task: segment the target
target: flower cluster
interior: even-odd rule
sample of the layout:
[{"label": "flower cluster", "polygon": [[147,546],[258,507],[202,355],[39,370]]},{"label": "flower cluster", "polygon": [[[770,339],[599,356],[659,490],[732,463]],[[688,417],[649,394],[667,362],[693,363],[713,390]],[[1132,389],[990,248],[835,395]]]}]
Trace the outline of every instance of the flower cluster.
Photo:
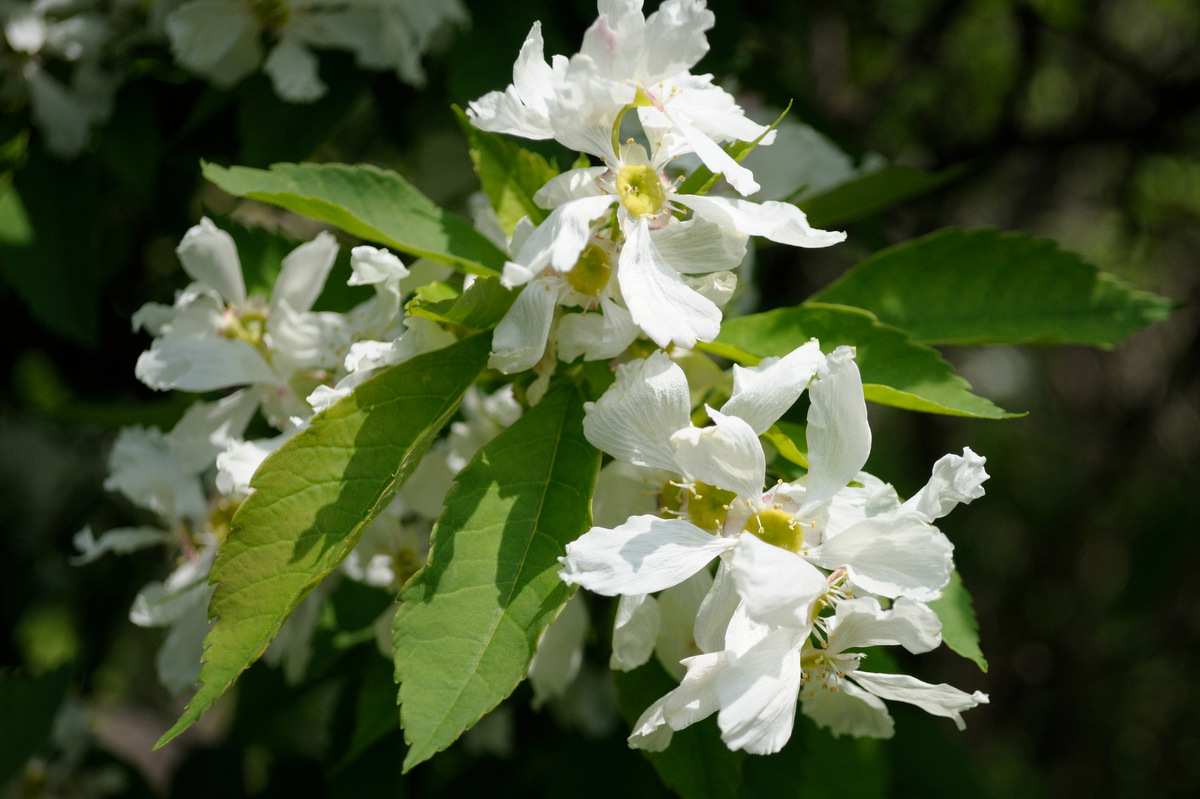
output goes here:
[{"label": "flower cluster", "polygon": [[[600,159],[600,165],[571,169],[548,182],[533,198],[548,214],[540,224],[518,224],[501,280],[507,286],[526,286],[493,337],[493,366],[509,374],[534,367],[551,349],[561,360],[613,358],[642,334],[659,346],[689,347],[716,337],[750,235],[800,247],[824,247],[843,241],[844,233],[814,230],[795,205],[682,192],[666,168],[680,156],[691,155],[743,196],[759,189],[753,175],[720,145],[737,141],[771,144],[773,131],[748,119],[733,97],[712,82],[712,77],[689,72],[708,49],[705,33],[714,17],[700,0],[669,0],[647,18],[638,1],[602,2],[600,18],[587,30],[580,53],[545,62],[540,24],[533,25],[514,67],[513,84],[469,104],[468,115],[480,129],[557,142]],[[640,123],[642,139],[623,138],[623,123],[632,109]]]}]

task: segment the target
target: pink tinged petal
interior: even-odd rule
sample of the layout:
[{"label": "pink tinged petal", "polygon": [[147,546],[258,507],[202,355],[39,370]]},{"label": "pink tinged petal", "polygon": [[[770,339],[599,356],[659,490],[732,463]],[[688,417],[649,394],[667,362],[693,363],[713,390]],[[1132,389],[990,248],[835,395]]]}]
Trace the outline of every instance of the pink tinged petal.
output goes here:
[{"label": "pink tinged petal", "polygon": [[716,424],[705,428],[686,427],[671,435],[671,443],[675,449],[675,461],[684,472],[702,482],[735,492],[740,500],[756,502],[760,500],[765,479],[765,457],[757,435],[746,422],[735,416],[727,416],[710,408],[708,412]]},{"label": "pink tinged petal", "polygon": [[259,352],[247,342],[235,339],[166,337],[154,340],[150,348],[139,356],[135,369],[136,377],[148,386],[157,390],[207,391],[249,384],[276,384],[281,382]]},{"label": "pink tinged petal", "polygon": [[613,81],[623,81],[633,78],[645,40],[645,22],[640,9],[640,3],[633,0],[617,0],[599,4],[599,18],[586,30],[579,54],[594,62],[603,77]]},{"label": "pink tinged petal", "polygon": [[673,342],[678,346],[691,348],[698,341],[712,341],[719,332],[722,313],[714,303],[686,285],[681,278],[679,272],[664,260],[652,241],[646,220],[639,220],[627,233],[627,240],[619,256],[618,279],[622,294],[634,321],[643,332],[662,348]]},{"label": "pink tinged petal", "polygon": [[685,521],[654,516],[638,516],[613,529],[594,527],[567,547],[567,554],[559,561],[564,565],[558,574],[565,583],[581,585],[594,592],[606,595],[652,593],[680,583],[708,564],[714,558],[736,545],[736,541],[717,537]]},{"label": "pink tinged petal", "polygon": [[824,568],[845,567],[852,582],[873,593],[888,597],[907,597],[923,602],[935,600],[948,582],[953,566],[953,545],[942,533],[919,518],[907,515],[896,518],[878,518],[868,519],[830,539],[807,554],[809,560]]},{"label": "pink tinged petal", "polygon": [[850,649],[877,646],[901,645],[915,654],[931,651],[941,643],[941,623],[936,614],[927,605],[904,598],[897,599],[890,610],[883,610],[875,597],[844,599],[838,603],[835,616],[828,622],[830,631],[826,649],[832,656]]},{"label": "pink tinged petal", "polygon": [[665,352],[658,351],[647,358],[618,366],[616,380],[597,402],[585,404],[584,433],[590,443],[618,459],[640,466],[656,467],[677,474],[679,469],[674,460],[674,450],[670,442],[671,435],[679,429],[690,425],[690,400],[688,383],[683,371]]},{"label": "pink tinged petal", "polygon": [[718,674],[715,683],[715,691],[721,707],[718,717],[722,738],[732,750],[745,750],[754,754],[770,754],[781,750],[791,736],[802,675],[797,637],[790,630],[776,630],[741,656],[730,655],[725,669]]},{"label": "pink tinged petal", "polygon": [[894,722],[882,701],[876,696],[846,680],[842,680],[835,690],[823,681],[806,683],[800,692],[802,712],[819,726],[828,728],[834,736],[849,735],[855,737],[865,737],[887,739],[894,736]]},{"label": "pink tinged petal", "polygon": [[653,652],[661,621],[661,613],[655,598],[645,594],[622,595],[618,602],[612,636],[612,651],[608,667],[614,670],[629,671],[645,663]]},{"label": "pink tinged petal", "polygon": [[176,249],[177,254],[186,273],[195,280],[215,290],[227,303],[240,304],[245,302],[246,293],[236,246],[231,236],[205,217],[196,225],[189,229]]},{"label": "pink tinged petal", "polygon": [[852,347],[839,347],[825,359],[818,371],[818,381],[809,388],[811,404],[807,420],[808,457],[810,468],[807,479],[806,509],[810,510],[827,501],[854,479],[865,463],[870,451],[871,437],[861,379]]},{"label": "pink tinged petal", "polygon": [[506,374],[511,374],[531,368],[543,357],[559,293],[556,280],[540,279],[533,281],[520,293],[507,313],[494,330],[490,366]]},{"label": "pink tinged petal", "polygon": [[847,235],[843,232],[829,232],[812,229],[802,211],[790,204],[776,201],[770,201],[759,204],[744,200],[694,195],[673,195],[673,200],[692,209],[696,214],[713,222],[739,231],[747,235],[761,236],[780,243],[809,248],[827,247],[843,241]]},{"label": "pink tinged petal", "polygon": [[573,169],[552,178],[544,184],[533,196],[534,203],[543,208],[555,208],[568,202],[582,198],[600,196],[606,193],[595,181],[610,169],[606,166],[584,168]]},{"label": "pink tinged petal", "polygon": [[658,597],[658,603],[661,613],[661,621],[654,647],[657,658],[666,671],[676,679],[682,679],[685,671],[682,660],[704,653],[695,642],[693,631],[700,605],[712,586],[714,580],[707,569],[701,569],[685,581],[660,593]]},{"label": "pink tinged petal", "polygon": [[810,628],[813,602],[828,591],[827,579],[821,571],[796,554],[763,541],[751,533],[743,533],[731,560],[731,570],[738,593],[744,601],[748,615],[760,623],[793,628],[806,631]]},{"label": "pink tinged petal", "polygon": [[538,641],[536,652],[529,666],[528,676],[533,692],[532,705],[536,711],[549,700],[563,695],[578,674],[582,663],[584,642],[590,629],[590,619],[582,595],[576,593],[566,604],[558,616],[543,632]]},{"label": "pink tinged petal", "polygon": [[989,477],[984,468],[987,459],[978,455],[969,448],[964,448],[962,456],[950,454],[944,456],[935,463],[929,482],[903,505],[903,509],[916,512],[931,522],[946,515],[959,504],[967,504],[984,495],[983,483]]},{"label": "pink tinged petal", "polygon": [[812,340],[782,358],[767,358],[754,367],[733,366],[733,387],[731,396],[722,409],[722,413],[740,417],[759,435],[765,433],[796,401],[825,359],[816,340]]},{"label": "pink tinged petal", "polygon": [[667,0],[645,20],[645,41],[651,43],[643,55],[642,74],[638,76],[644,83],[652,83],[689,70],[705,55],[709,48],[705,33],[715,24],[715,15],[697,0]]},{"label": "pink tinged petal", "polygon": [[851,676],[863,688],[884,699],[912,704],[931,714],[952,719],[961,731],[966,726],[961,716],[961,712],[989,702],[988,695],[978,691],[968,694],[947,684],[929,684],[903,674],[870,673],[855,671]]},{"label": "pink tinged petal", "polygon": [[270,304],[272,308],[283,300],[296,311],[308,311],[322,291],[327,277],[337,255],[339,247],[333,235],[323,230],[312,240],[297,247],[283,258],[280,272],[271,295]]},{"label": "pink tinged petal", "polygon": [[711,588],[702,601],[697,613],[693,630],[694,640],[702,652],[717,652],[726,649],[726,632],[741,601],[736,589],[726,556],[721,559]]},{"label": "pink tinged petal", "polygon": [[651,237],[662,258],[679,271],[689,274],[700,274],[738,269],[745,257],[749,237],[696,216],[682,223],[672,217],[667,226],[651,232]]}]

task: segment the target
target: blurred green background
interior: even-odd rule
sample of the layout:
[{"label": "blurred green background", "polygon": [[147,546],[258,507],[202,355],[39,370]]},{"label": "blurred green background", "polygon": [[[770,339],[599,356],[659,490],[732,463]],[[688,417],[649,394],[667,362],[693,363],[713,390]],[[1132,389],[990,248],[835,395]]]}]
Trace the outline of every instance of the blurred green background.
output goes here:
[{"label": "blurred green background", "polygon": [[[1190,796],[1200,790],[1200,382],[1200,6],[1185,0],[848,0],[836,3],[711,0],[717,21],[701,71],[712,71],[760,121],[793,99],[792,117],[816,127],[858,160],[873,154],[927,171],[960,170],[938,189],[850,226],[847,244],[821,251],[766,250],[756,276],[768,307],[797,303],[876,249],[949,225],[1026,230],[1055,239],[1111,274],[1185,304],[1172,318],[1107,353],[1077,347],[957,349],[945,353],[981,394],[1027,417],[1003,423],[922,416],[871,405],[876,447],[867,468],[910,495],[939,456],[969,446],[988,457],[987,497],[944,520],[964,579],[974,597],[989,673],[945,650],[912,661],[920,678],[990,693],[991,703],[967,714],[967,731],[896,707],[897,735],[890,743],[830,746],[828,775],[796,775],[796,796]],[[215,92],[146,53],[144,74],[124,85],[115,115],[88,154],[65,164],[42,154],[36,132],[25,150],[19,117],[3,119],[0,171],[11,172],[28,225],[0,193],[0,314],[8,321],[0,393],[0,665],[53,670],[93,712],[98,746],[83,757],[93,766],[121,771],[127,795],[279,795],[324,789],[330,795],[441,795],[485,777],[493,795],[658,794],[652,770],[617,737],[597,742],[549,730],[519,693],[512,710],[519,739],[514,759],[471,758],[460,745],[401,781],[395,732],[350,769],[330,774],[327,761],[338,686],[316,679],[293,695],[262,665],[246,674],[240,696],[258,692],[257,704],[223,709],[185,745],[147,754],[180,707],[155,681],[152,658],[161,632],[130,625],[126,611],[139,587],[167,570],[157,552],[70,567],[70,537],[86,523],[100,530],[138,518],[101,487],[108,443],[121,424],[171,424],[187,401],[155,394],[133,380],[133,364],[148,339],[130,332],[130,314],[148,300],[167,301],[184,280],[172,248],[204,209],[229,210],[229,201],[199,183],[199,160],[256,165],[307,158],[379,163],[401,171],[434,199],[461,207],[475,180],[450,109],[511,81],[511,63],[533,19],[543,20],[548,52],[573,53],[596,11],[589,2],[469,3],[472,26],[426,60],[430,83],[421,91],[353,68],[349,59],[322,53],[322,74],[334,90],[316,106],[288,106],[275,98],[261,74],[228,92]],[[580,784],[577,761],[599,775]]]}]

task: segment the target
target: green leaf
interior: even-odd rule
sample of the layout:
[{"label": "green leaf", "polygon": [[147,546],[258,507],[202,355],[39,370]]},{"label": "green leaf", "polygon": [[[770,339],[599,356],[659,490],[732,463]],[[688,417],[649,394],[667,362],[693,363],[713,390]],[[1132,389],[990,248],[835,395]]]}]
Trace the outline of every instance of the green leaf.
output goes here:
[{"label": "green leaf", "polygon": [[22,768],[29,758],[38,753],[49,740],[57,713],[67,693],[71,671],[70,666],[62,666],[54,670],[38,674],[9,671],[0,671],[0,732],[0,786],[7,784]]},{"label": "green leaf", "polygon": [[399,713],[394,702],[396,688],[392,678],[392,670],[384,659],[373,653],[361,673],[361,681],[353,686],[357,689],[354,710],[354,725],[352,735],[346,751],[335,768],[343,768],[359,757],[375,743],[399,726]]},{"label": "green leaf", "polygon": [[[664,784],[685,799],[722,799],[736,795],[742,780],[743,764],[747,759],[744,753],[731,751],[721,739],[713,716],[674,733],[671,743],[663,752],[641,752],[655,768]],[[614,672],[621,715],[631,728],[648,707],[678,685],[652,657],[645,665],[628,672]]]},{"label": "green leaf", "polygon": [[292,610],[316,584],[345,558],[371,520],[388,504],[457,407],[462,396],[486,364],[491,337],[482,334],[389,368],[357,387],[354,393],[314,418],[311,425],[266,459],[251,482],[254,492],[237,511],[229,537],[222,543],[210,578],[217,586],[208,612],[215,621],[207,638],[200,688],[177,723],[157,743],[161,747],[193,723],[265,649]]},{"label": "green leaf", "polygon": [[988,665],[979,645],[978,627],[970,595],[966,590],[958,572],[953,571],[948,586],[943,590],[941,598],[928,604],[935,611],[942,623],[943,640],[950,649],[975,663],[983,672],[987,672]]},{"label": "green leaf", "polygon": [[473,126],[461,109],[455,106],[454,113],[471,146],[470,154],[482,189],[496,212],[502,230],[509,236],[521,217],[528,216],[535,226],[545,219],[549,212],[534,203],[533,195],[549,180],[558,174],[557,167],[540,155],[520,147],[497,134],[483,131]]},{"label": "green leaf", "polygon": [[887,795],[888,769],[881,742],[875,739],[849,736],[834,736],[826,729],[819,728],[807,717],[797,712],[791,739],[780,752],[769,756],[748,758],[743,771],[743,783],[738,796],[745,799],[875,799]]},{"label": "green leaf", "polygon": [[823,352],[829,352],[839,345],[851,345],[857,348],[856,360],[861,371],[866,399],[882,404],[923,412],[997,419],[1015,416],[971,392],[970,387],[934,349],[911,338],[902,330],[880,323],[873,314],[860,309],[822,303],[807,303],[803,305],[725,320],[716,342],[698,347],[739,361],[753,363],[764,357],[785,355],[812,338],[819,339]]},{"label": "green leaf", "polygon": [[850,180],[816,196],[797,203],[807,216],[810,224],[817,228],[826,228],[856,221],[872,216],[898,203],[927,193],[957,178],[965,172],[965,166],[953,166],[935,173],[929,173],[903,165],[890,165]]},{"label": "green leaf", "polygon": [[428,565],[405,586],[393,629],[402,726],[410,748],[403,766],[407,770],[445,748],[512,692],[528,670],[539,636],[560,611],[573,591],[557,575],[566,545],[587,530],[591,523],[590,502],[601,456],[583,437],[583,398],[577,385],[561,384],[479,452],[458,477],[445,500],[446,507],[434,528]]},{"label": "green leaf", "polygon": [[1055,242],[1023,233],[1004,233],[991,229],[946,229],[878,252],[818,294],[819,301],[857,306],[874,312],[882,322],[901,328],[919,340],[934,344],[1076,343],[1110,348],[1139,329],[1168,317],[1174,307],[1170,301],[1148,292],[1134,290],[1085,262],[1079,255],[1060,249]]},{"label": "green leaf", "polygon": [[410,314],[425,317],[445,324],[456,325],[471,330],[484,330],[492,328],[504,317],[516,298],[517,291],[504,288],[498,278],[479,278],[465,291],[455,298],[433,301],[419,300],[411,304],[408,309]]},{"label": "green leaf", "polygon": [[[806,452],[803,448],[806,444],[803,427],[798,425],[777,422],[762,435],[776,450],[784,459],[805,469],[809,468]],[[785,431],[781,425],[787,424],[789,430]],[[796,438],[795,429],[798,429],[800,437]]]},{"label": "green leaf", "polygon": [[480,275],[497,275],[507,256],[465,220],[442,209],[396,173],[367,165],[351,166],[336,164],[276,164],[266,170],[235,166],[227,168],[206,162],[203,166],[204,176],[228,193],[273,204],[337,226],[351,234],[407,253],[437,261]]}]

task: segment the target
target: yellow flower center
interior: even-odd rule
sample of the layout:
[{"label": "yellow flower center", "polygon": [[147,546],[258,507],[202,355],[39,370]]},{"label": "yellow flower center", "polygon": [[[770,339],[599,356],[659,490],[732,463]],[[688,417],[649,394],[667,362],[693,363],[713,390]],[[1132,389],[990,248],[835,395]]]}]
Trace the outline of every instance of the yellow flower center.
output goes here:
[{"label": "yellow flower center", "polygon": [[679,517],[685,514],[687,519],[701,529],[718,532],[723,525],[728,514],[728,506],[737,496],[733,493],[702,482],[688,489],[669,483],[663,488],[661,495],[661,506],[663,511],[672,516]]},{"label": "yellow flower center", "polygon": [[227,338],[242,340],[256,347],[260,347],[266,328],[267,319],[266,314],[258,311],[248,311],[240,313],[234,312],[229,314],[223,333]]},{"label": "yellow flower center", "polygon": [[803,529],[792,513],[776,508],[759,510],[748,521],[746,530],[768,543],[793,552],[799,552],[803,544]]},{"label": "yellow flower center", "polygon": [[578,261],[574,266],[565,276],[567,281],[575,291],[591,296],[598,296],[607,286],[611,276],[612,270],[609,253],[599,246],[592,244],[585,248]]},{"label": "yellow flower center", "polygon": [[657,214],[665,203],[666,192],[661,179],[657,172],[650,166],[645,164],[631,164],[621,168],[617,175],[616,184],[621,201],[630,213],[636,216],[648,216]]}]

